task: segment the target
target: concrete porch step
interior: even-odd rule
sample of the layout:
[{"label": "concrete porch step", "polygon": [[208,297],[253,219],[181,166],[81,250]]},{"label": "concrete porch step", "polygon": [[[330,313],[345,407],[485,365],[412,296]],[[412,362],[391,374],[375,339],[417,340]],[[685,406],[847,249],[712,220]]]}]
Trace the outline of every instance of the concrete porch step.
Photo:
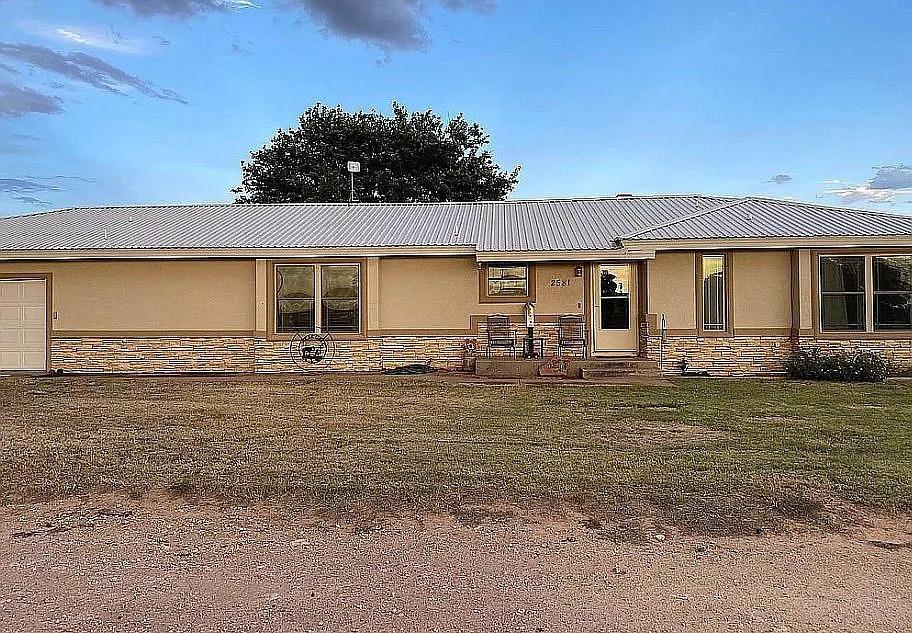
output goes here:
[{"label": "concrete porch step", "polygon": [[617,358],[615,359],[601,359],[581,367],[581,377],[586,380],[637,376],[646,377],[655,377],[660,375],[657,361],[639,358]]}]

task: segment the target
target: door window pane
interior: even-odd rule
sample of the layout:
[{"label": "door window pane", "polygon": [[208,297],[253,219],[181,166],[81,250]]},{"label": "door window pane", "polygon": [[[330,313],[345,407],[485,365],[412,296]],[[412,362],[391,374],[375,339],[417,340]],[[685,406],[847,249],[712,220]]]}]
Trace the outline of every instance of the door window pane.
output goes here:
[{"label": "door window pane", "polygon": [[726,292],[725,263],[724,256],[718,255],[707,255],[702,257],[702,309],[703,329],[707,331],[724,331],[726,327]]},{"label": "door window pane", "polygon": [[314,285],[314,266],[295,266],[277,266],[276,271],[276,295],[277,299],[276,314],[276,332],[314,331],[315,306]]},{"label": "door window pane", "polygon": [[621,329],[629,329],[629,299],[611,299],[603,298],[601,301],[601,321],[600,326],[602,330]]},{"label": "door window pane", "polygon": [[360,330],[359,311],[360,280],[359,267],[348,265],[323,265],[321,269],[321,318],[322,332],[356,333]]},{"label": "door window pane", "polygon": [[865,257],[855,256],[845,257],[820,257],[820,313],[821,329],[825,331],[864,331],[866,327],[865,306]]},{"label": "door window pane", "polygon": [[629,286],[630,266],[601,266],[599,282],[600,300],[600,329],[607,330],[630,329],[630,305]]}]

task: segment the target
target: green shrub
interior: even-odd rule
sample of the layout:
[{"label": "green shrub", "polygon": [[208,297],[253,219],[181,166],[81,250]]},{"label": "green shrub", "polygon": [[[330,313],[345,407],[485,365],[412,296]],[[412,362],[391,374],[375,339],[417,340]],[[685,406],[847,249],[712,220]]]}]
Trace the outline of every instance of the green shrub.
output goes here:
[{"label": "green shrub", "polygon": [[888,375],[888,365],[885,359],[873,352],[862,352],[854,354],[842,352],[826,354],[822,353],[820,349],[813,348],[807,351],[801,350],[786,362],[786,369],[789,377],[796,379],[811,380],[824,380],[854,382],[883,382]]}]

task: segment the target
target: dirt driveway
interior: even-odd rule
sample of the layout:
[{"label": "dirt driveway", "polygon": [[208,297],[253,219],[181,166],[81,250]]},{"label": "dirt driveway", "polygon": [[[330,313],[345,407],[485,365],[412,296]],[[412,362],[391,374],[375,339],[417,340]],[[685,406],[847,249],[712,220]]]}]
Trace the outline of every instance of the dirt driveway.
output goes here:
[{"label": "dirt driveway", "polygon": [[142,501],[98,497],[5,507],[0,512],[0,628],[5,631],[698,631],[912,631],[912,522],[880,518],[843,533],[804,532],[746,537],[692,538],[647,526],[648,543],[631,544],[608,538],[602,526],[582,523],[570,514],[557,520],[531,515],[519,519],[466,522],[447,516],[415,516],[336,525],[323,519],[266,508],[223,508],[168,498],[148,498]]}]

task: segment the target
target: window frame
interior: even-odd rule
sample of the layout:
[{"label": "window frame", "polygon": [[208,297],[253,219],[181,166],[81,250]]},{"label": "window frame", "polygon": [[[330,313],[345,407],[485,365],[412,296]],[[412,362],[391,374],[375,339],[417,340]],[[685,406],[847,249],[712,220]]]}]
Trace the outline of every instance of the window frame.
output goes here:
[{"label": "window frame", "polygon": [[[491,262],[481,265],[479,272],[479,303],[495,303],[502,304],[535,302],[536,290],[536,285],[535,265],[530,262]],[[524,267],[526,271],[526,293],[522,295],[489,295],[489,270],[493,267]]]},{"label": "window frame", "polygon": [[[319,287],[316,277],[319,273],[319,268],[316,264],[290,263],[285,264],[276,264],[273,268],[274,306],[274,317],[273,329],[275,334],[286,334],[293,335],[297,332],[313,333],[317,331],[317,313],[320,302],[317,294]],[[280,286],[279,285],[279,269],[289,267],[309,268],[313,269],[313,280],[312,284],[313,292],[313,297],[309,299],[295,298],[283,298],[279,297]],[[312,303],[311,307],[313,328],[309,330],[279,330],[279,316],[281,313],[280,307],[283,302],[308,301]]]},{"label": "window frame", "polygon": [[[868,330],[870,312],[867,298],[870,286],[868,268],[868,258],[862,255],[845,253],[845,254],[837,253],[833,254],[821,254],[817,260],[817,315],[820,333],[862,333]],[[861,296],[863,309],[862,316],[862,327],[858,329],[824,329],[824,296],[848,296],[846,295]],[[824,271],[823,262],[828,259],[857,259],[862,261],[862,291],[823,291],[823,275]]]},{"label": "window frame", "polygon": [[[728,251],[696,251],[694,261],[696,309],[695,322],[698,335],[706,337],[729,337],[733,335],[732,324],[732,254]],[[706,257],[722,258],[723,286],[723,327],[719,329],[707,329],[704,317],[704,299],[703,266]]]},{"label": "window frame", "polygon": [[912,318],[908,327],[897,328],[881,327],[878,321],[878,296],[908,296],[912,301],[912,286],[907,290],[878,290],[877,286],[876,263],[878,259],[894,259],[903,258],[908,260],[912,265],[912,255],[886,255],[879,254],[871,256],[871,271],[872,279],[873,331],[877,333],[908,333],[912,332]]},{"label": "window frame", "polygon": [[[912,252],[881,248],[860,249],[856,248],[841,250],[830,249],[812,251],[812,292],[814,327],[813,331],[815,336],[826,339],[912,339],[912,329],[877,329],[875,322],[874,262],[874,258],[912,257]],[[865,317],[865,328],[857,330],[823,330],[822,325],[822,291],[821,277],[822,271],[821,260],[830,257],[859,257],[864,259],[864,274],[865,290],[864,295]]]},{"label": "window frame", "polygon": [[358,291],[357,304],[358,310],[357,314],[358,326],[356,331],[331,333],[337,340],[356,339],[364,339],[366,330],[365,316],[366,312],[366,261],[360,260],[339,259],[341,260],[269,260],[267,266],[267,340],[289,340],[299,331],[310,333],[306,330],[278,331],[278,309],[280,300],[278,296],[278,271],[280,267],[297,266],[314,267],[314,323],[313,332],[321,331],[323,311],[322,282],[322,268],[327,267],[353,267],[357,269]]}]

